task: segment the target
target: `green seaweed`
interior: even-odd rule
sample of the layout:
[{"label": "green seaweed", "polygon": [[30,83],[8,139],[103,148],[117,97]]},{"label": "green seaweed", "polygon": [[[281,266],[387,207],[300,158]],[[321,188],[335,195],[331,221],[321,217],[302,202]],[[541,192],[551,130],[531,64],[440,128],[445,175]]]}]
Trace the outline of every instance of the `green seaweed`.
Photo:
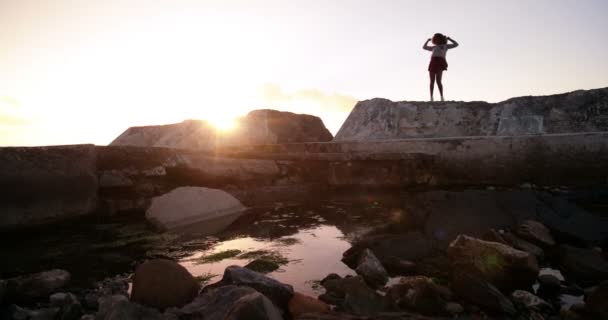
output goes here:
[{"label": "green seaweed", "polygon": [[195,264],[202,264],[218,262],[220,261],[238,256],[242,251],[237,249],[233,249],[231,250],[227,250],[215,253],[209,255],[194,259],[195,260]]}]

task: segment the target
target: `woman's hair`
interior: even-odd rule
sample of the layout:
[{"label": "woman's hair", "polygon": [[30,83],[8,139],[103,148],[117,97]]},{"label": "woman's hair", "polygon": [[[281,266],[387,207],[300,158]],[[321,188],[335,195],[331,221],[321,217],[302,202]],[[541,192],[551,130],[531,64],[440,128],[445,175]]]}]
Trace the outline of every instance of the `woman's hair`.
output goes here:
[{"label": "woman's hair", "polygon": [[447,37],[444,35],[440,33],[435,33],[432,39],[432,43],[436,45],[442,45],[447,44]]}]

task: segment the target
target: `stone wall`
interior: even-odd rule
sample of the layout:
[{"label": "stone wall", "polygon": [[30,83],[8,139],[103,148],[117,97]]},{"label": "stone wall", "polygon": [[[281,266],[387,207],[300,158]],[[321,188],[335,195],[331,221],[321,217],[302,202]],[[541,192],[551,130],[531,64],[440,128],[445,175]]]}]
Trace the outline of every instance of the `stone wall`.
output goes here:
[{"label": "stone wall", "polygon": [[335,137],[333,141],[367,141],[392,139],[479,136],[505,136],[608,131],[608,88],[590,90],[581,90],[568,93],[548,96],[522,97],[513,98],[499,103],[473,102],[397,102],[379,98],[358,102]]},{"label": "stone wall", "polygon": [[42,224],[49,222],[94,212],[97,207],[97,199],[98,186],[96,165],[97,161],[94,145],[72,145],[74,146],[0,148],[0,229],[4,229]]}]

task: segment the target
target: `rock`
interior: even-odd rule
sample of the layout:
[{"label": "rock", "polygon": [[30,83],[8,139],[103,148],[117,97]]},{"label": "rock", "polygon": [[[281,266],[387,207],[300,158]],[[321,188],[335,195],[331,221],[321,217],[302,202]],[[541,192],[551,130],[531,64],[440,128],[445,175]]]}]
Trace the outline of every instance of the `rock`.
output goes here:
[{"label": "rock", "polygon": [[228,224],[233,221],[247,209],[235,198],[229,194],[221,190],[201,187],[179,187],[164,195],[154,198],[150,207],[146,213],[146,218],[159,228],[165,230],[170,229],[183,228],[191,225],[202,224],[208,225],[229,219]]},{"label": "rock", "polygon": [[37,309],[33,310],[19,307],[15,305],[12,311],[11,319],[20,320],[55,320],[57,315],[59,312],[59,308],[45,308]]},{"label": "rock", "polygon": [[511,298],[515,304],[518,304],[528,309],[536,311],[549,311],[553,309],[551,305],[547,302],[535,295],[529,292],[522,290],[516,290],[511,294]]},{"label": "rock", "polygon": [[547,247],[555,245],[555,241],[552,236],[549,229],[541,223],[537,221],[531,220],[526,220],[520,224],[516,230],[517,235],[518,235],[524,239],[545,247]]},{"label": "rock", "polygon": [[74,294],[70,293],[56,293],[51,295],[49,299],[51,307],[60,308],[58,320],[75,320],[80,318],[83,313],[83,309],[78,299]]},{"label": "rock", "polygon": [[99,299],[99,310],[96,316],[96,320],[131,320],[140,319],[161,320],[162,318],[161,314],[155,309],[145,307],[138,304],[129,302],[125,296],[119,295],[115,295],[111,296],[105,296]]},{"label": "rock", "polygon": [[56,292],[65,287],[69,283],[71,276],[69,272],[59,269],[51,270],[10,279],[6,280],[7,290],[5,299],[12,301],[25,301],[48,297],[52,293]]},{"label": "rock", "polygon": [[403,234],[386,234],[370,236],[356,242],[348,250],[343,253],[342,261],[353,269],[357,267],[361,253],[366,249],[370,249],[383,265],[387,262],[394,261],[394,259],[401,259],[415,261],[425,257],[430,256],[433,252],[433,248],[431,242],[418,232],[408,232]]},{"label": "rock", "polygon": [[497,242],[505,244],[512,247],[529,253],[535,256],[539,260],[544,257],[544,251],[539,247],[529,242],[524,240],[509,232],[505,232],[501,230],[501,232],[491,229],[488,233],[484,235],[483,239],[489,241]]},{"label": "rock", "polygon": [[253,110],[245,117],[238,119],[234,129],[226,132],[220,132],[205,121],[195,120],[187,120],[180,123],[156,126],[133,127],[129,128],[112,142],[110,146],[148,146],[184,149],[193,149],[212,150],[220,147],[286,143],[313,142],[332,141],[332,135],[325,127],[321,119],[315,116],[270,110]]},{"label": "rock", "polygon": [[0,305],[3,305],[4,299],[4,297],[7,291],[7,285],[5,280],[1,280],[0,278]]},{"label": "rock", "polygon": [[97,157],[95,145],[71,145],[73,146],[19,147],[0,148],[0,189],[3,190],[0,200],[0,230],[45,224],[93,213],[97,209],[98,197],[98,184],[96,166]]},{"label": "rock", "polygon": [[294,293],[293,287],[290,285],[281,283],[281,282],[249,269],[237,266],[230,266],[225,269],[223,277],[220,282],[221,285],[229,285],[248,286],[258,291],[267,297],[278,306],[286,310],[287,308],[289,300],[293,297]]},{"label": "rock", "polygon": [[134,274],[131,297],[131,301],[147,306],[159,309],[164,309],[170,307],[179,307],[187,304],[191,302],[197,294],[200,288],[199,284],[195,279],[184,267],[173,261],[160,259],[145,261],[137,267]]},{"label": "rock", "polygon": [[539,296],[544,297],[551,299],[555,298],[559,294],[561,287],[561,282],[556,276],[549,274],[539,274],[538,279],[539,287],[537,292]]},{"label": "rock", "polygon": [[585,297],[586,309],[588,312],[602,319],[608,319],[608,281],[604,281],[590,291],[591,292]]},{"label": "rock", "polygon": [[98,283],[99,289],[100,287],[99,293],[103,295],[122,295],[128,298],[129,294],[129,282],[130,282],[127,278],[120,276],[116,276],[112,278],[107,278],[102,281]]},{"label": "rock", "polygon": [[452,315],[456,315],[460,314],[464,312],[464,308],[461,304],[453,302],[448,302],[447,304],[446,302],[445,308],[446,312]]},{"label": "rock", "polygon": [[293,297],[290,300],[288,304],[288,309],[292,317],[297,317],[301,315],[306,313],[319,312],[325,312],[330,310],[330,306],[323,302],[315,298],[302,294],[298,292],[295,292]]},{"label": "rock", "polygon": [[413,276],[409,277],[402,277],[399,283],[390,287],[385,296],[396,306],[403,309],[419,312],[426,315],[446,315],[445,305],[451,298],[451,293],[449,289],[440,286],[436,284],[429,278],[422,276]]},{"label": "rock", "polygon": [[359,262],[356,269],[355,268],[356,273],[363,277],[372,287],[379,287],[384,285],[388,280],[388,275],[386,271],[380,262],[376,257],[370,249],[366,249],[360,254]]},{"label": "rock", "polygon": [[279,269],[280,266],[276,263],[275,262],[263,259],[256,259],[245,265],[245,268],[247,268],[260,273],[269,273]]},{"label": "rock", "polygon": [[359,276],[354,277],[350,276],[343,278],[332,276],[321,281],[321,285],[326,289],[326,293],[319,296],[319,299],[325,302],[336,305],[338,309],[359,315],[373,315],[384,310],[388,307],[387,301],[372,289],[368,287],[363,279]]},{"label": "rock", "polygon": [[601,252],[598,252],[592,249],[579,248],[568,245],[560,245],[558,249],[559,262],[565,274],[570,281],[575,280],[584,285],[592,285],[604,280],[608,280],[608,262]]},{"label": "rock", "polygon": [[529,288],[535,282],[539,269],[538,264],[534,256],[526,252],[518,250],[500,243],[481,240],[460,234],[450,245],[448,249],[448,253],[454,272],[458,272],[463,273],[468,272],[476,274],[495,286],[502,290],[509,291],[520,288]]},{"label": "rock", "polygon": [[606,131],[608,126],[604,121],[592,121],[588,119],[606,116],[607,110],[596,111],[599,105],[605,104],[607,88],[584,91],[577,91],[559,95],[530,97],[519,97],[496,103],[476,102],[457,102],[437,103],[404,101],[396,102],[379,98],[358,102],[336,135],[333,141],[367,141],[421,138],[471,136],[513,136],[548,133],[564,133],[594,131]]},{"label": "rock", "polygon": [[369,320],[369,317],[358,316],[350,314],[330,311],[331,312],[315,313],[308,313],[298,316],[295,320]]},{"label": "rock", "polygon": [[417,267],[416,263],[412,262],[408,260],[402,259],[395,257],[390,257],[385,260],[383,265],[388,273],[392,275],[400,275],[402,276],[413,275],[416,273]]},{"label": "rock", "polygon": [[200,295],[191,303],[174,312],[181,319],[229,320],[245,320],[249,319],[270,320],[279,320],[283,319],[281,312],[267,297],[252,288],[229,285],[208,289]]},{"label": "rock", "polygon": [[504,296],[496,287],[479,277],[471,274],[463,273],[455,273],[452,283],[452,288],[456,294],[474,304],[490,311],[514,315],[516,311],[514,306],[511,301]]}]

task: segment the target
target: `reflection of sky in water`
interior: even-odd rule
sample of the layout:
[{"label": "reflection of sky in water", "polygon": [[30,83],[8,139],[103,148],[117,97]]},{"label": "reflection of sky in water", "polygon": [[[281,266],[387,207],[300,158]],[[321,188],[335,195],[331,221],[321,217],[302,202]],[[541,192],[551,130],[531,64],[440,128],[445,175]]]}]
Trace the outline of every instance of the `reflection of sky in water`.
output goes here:
[{"label": "reflection of sky in water", "polygon": [[217,262],[201,264],[189,260],[215,253],[237,249],[244,253],[256,250],[263,250],[276,251],[289,260],[288,264],[282,266],[277,270],[267,275],[279,281],[293,285],[295,290],[311,295],[318,295],[319,291],[314,291],[312,281],[321,280],[330,273],[336,273],[343,276],[355,273],[340,261],[343,252],[349,248],[350,244],[343,239],[343,233],[334,226],[322,225],[311,229],[302,230],[288,237],[300,240],[295,243],[286,244],[278,240],[263,241],[248,237],[239,238],[232,240],[221,242],[210,250],[197,252],[191,256],[183,259],[181,263],[195,276],[210,274],[218,275],[211,280],[211,282],[219,281],[226,267],[232,265],[245,266],[251,260],[233,258],[225,259]]}]

